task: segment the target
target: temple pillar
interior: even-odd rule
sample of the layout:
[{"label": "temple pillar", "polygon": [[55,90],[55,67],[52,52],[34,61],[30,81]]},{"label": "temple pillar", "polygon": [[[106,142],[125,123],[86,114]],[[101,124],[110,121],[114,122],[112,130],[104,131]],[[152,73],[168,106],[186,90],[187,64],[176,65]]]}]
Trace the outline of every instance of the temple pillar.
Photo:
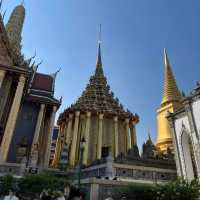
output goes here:
[{"label": "temple pillar", "polygon": [[2,85],[6,72],[4,70],[0,70],[0,90]]},{"label": "temple pillar", "polygon": [[114,154],[116,158],[119,154],[119,138],[118,123],[118,118],[116,115],[114,118],[114,135],[115,149],[115,154]]},{"label": "temple pillar", "polygon": [[23,95],[23,92],[25,84],[26,79],[24,75],[20,75],[20,76],[17,87],[12,105],[10,111],[6,126],[4,134],[3,140],[2,140],[0,157],[1,161],[5,162],[7,159],[7,158],[9,151],[10,145],[12,140],[15,127],[19,110],[21,104],[21,100]]},{"label": "temple pillar", "polygon": [[69,114],[69,119],[67,124],[66,139],[66,143],[69,149],[70,142],[71,144],[71,136],[72,128],[73,114]]},{"label": "temple pillar", "polygon": [[136,145],[137,145],[136,131],[135,128],[135,122],[132,122],[130,127],[131,141],[131,147],[135,146]]},{"label": "temple pillar", "polygon": [[89,148],[90,141],[89,140],[90,137],[89,136],[90,131],[91,117],[91,112],[87,112],[86,117],[86,121],[85,134],[85,138],[86,142],[83,155],[83,164],[86,165],[88,164],[88,160]]},{"label": "temple pillar", "polygon": [[97,159],[101,159],[102,155],[102,144],[103,142],[102,141],[103,137],[102,139],[103,135],[103,114],[99,114],[99,123],[98,132],[98,136],[97,151]]},{"label": "temple pillar", "polygon": [[126,141],[127,153],[130,148],[131,150],[131,142],[129,128],[129,118],[128,118],[124,120],[126,121],[125,122],[126,136]]},{"label": "temple pillar", "polygon": [[55,150],[54,157],[52,164],[53,167],[58,167],[59,162],[60,158],[61,150],[61,126],[63,125],[60,125],[59,128],[58,136],[56,142],[56,146]]},{"label": "temple pillar", "polygon": [[31,149],[31,165],[37,165],[38,157],[38,153],[39,137],[41,129],[42,122],[44,114],[45,104],[41,104],[40,107],[40,109],[37,120],[37,124],[36,124],[34,136]]},{"label": "temple pillar", "polygon": [[48,168],[49,164],[50,156],[51,147],[53,134],[54,125],[55,119],[57,108],[56,106],[53,106],[53,109],[51,114],[50,121],[49,125],[48,132],[46,147],[45,155],[44,164],[44,168]]},{"label": "temple pillar", "polygon": [[77,145],[78,133],[78,129],[79,121],[80,111],[76,111],[75,115],[75,119],[74,128],[72,142],[71,146],[70,155],[69,162],[71,166],[75,166],[76,158],[76,149]]}]

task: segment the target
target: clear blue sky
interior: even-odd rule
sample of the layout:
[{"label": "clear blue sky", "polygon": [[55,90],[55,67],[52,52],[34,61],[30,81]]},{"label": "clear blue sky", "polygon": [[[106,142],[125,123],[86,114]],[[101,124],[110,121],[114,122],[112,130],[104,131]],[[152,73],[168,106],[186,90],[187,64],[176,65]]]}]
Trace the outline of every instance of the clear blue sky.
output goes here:
[{"label": "clear blue sky", "polygon": [[[25,0],[26,14],[26,18],[23,33],[23,50],[26,56],[33,55],[36,48],[38,57],[44,61],[38,71],[46,73],[52,73],[62,66],[62,70],[58,75],[56,83],[56,97],[63,96],[63,103],[59,112],[75,101],[87,84],[90,76],[93,72],[95,68],[97,44],[98,24],[102,23],[102,55],[104,70],[111,88],[125,106],[133,112],[139,113],[140,118],[140,122],[137,127],[137,136],[140,146],[146,138],[148,127],[150,128],[154,141],[156,137],[156,111],[160,104],[162,92],[163,74],[163,60],[162,55],[164,46],[167,48],[169,56],[178,85],[180,89],[188,93],[195,87],[195,81],[200,79],[200,0],[195,0],[191,1],[185,0],[74,0]],[[6,21],[13,7],[21,1],[18,0],[4,0],[3,10],[7,10]]]}]

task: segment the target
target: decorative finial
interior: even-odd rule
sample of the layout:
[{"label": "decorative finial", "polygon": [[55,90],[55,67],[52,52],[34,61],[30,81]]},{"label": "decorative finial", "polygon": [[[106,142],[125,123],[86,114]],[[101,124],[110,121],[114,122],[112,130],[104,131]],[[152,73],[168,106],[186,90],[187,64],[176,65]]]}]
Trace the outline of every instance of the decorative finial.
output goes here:
[{"label": "decorative finial", "polygon": [[101,23],[99,27],[99,31],[98,46],[97,61],[96,66],[96,70],[95,74],[99,76],[99,75],[102,76],[103,76],[104,73],[103,72],[102,64],[101,53]]},{"label": "decorative finial", "polygon": [[56,71],[56,75],[57,74],[61,71],[61,67]]},{"label": "decorative finial", "polygon": [[149,144],[153,144],[150,131],[150,128],[148,128],[148,134],[146,143]]},{"label": "decorative finial", "polygon": [[166,48],[164,48],[164,64],[166,68],[169,64],[169,61],[167,53]]},{"label": "decorative finial", "polygon": [[182,96],[185,97],[186,96],[184,91],[182,91]]},{"label": "decorative finial", "polygon": [[101,43],[102,42],[101,37],[101,23],[99,26],[99,32],[98,39],[98,43]]},{"label": "decorative finial", "polygon": [[0,11],[1,9],[3,4],[3,0],[1,0],[0,3]]},{"label": "decorative finial", "polygon": [[26,1],[22,0],[21,5],[24,6],[25,4],[25,2]]}]

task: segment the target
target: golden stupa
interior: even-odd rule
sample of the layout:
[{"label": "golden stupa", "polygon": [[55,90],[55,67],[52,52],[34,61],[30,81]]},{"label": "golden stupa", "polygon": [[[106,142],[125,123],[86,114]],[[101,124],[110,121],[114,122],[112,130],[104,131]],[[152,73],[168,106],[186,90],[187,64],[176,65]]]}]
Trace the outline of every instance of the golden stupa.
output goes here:
[{"label": "golden stupa", "polygon": [[164,81],[163,94],[162,101],[160,107],[157,111],[157,142],[156,146],[159,148],[161,152],[165,153],[169,147],[173,151],[172,136],[169,123],[166,117],[169,111],[170,112],[172,113],[181,107],[182,105],[181,101],[182,97],[182,96],[177,86],[170,64],[167,54],[166,49],[164,49],[164,68],[165,66]]}]

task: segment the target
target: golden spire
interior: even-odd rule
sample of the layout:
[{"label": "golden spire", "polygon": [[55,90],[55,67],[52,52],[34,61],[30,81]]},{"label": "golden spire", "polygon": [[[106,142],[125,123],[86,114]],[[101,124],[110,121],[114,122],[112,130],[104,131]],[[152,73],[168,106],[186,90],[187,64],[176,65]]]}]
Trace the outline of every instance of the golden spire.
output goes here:
[{"label": "golden spire", "polygon": [[164,49],[164,63],[165,69],[164,82],[163,95],[161,105],[162,105],[169,102],[176,101],[180,101],[181,99],[181,94],[177,86],[176,81],[173,74],[169,61],[167,54],[166,49]]},{"label": "golden spire", "polygon": [[13,52],[17,52],[15,53],[20,54],[21,48],[21,43],[22,37],[21,39],[22,30],[24,22],[25,16],[25,10],[23,0],[22,3],[16,7],[15,8],[12,13],[10,17],[6,26],[6,29],[9,40],[12,48],[13,48]]}]

